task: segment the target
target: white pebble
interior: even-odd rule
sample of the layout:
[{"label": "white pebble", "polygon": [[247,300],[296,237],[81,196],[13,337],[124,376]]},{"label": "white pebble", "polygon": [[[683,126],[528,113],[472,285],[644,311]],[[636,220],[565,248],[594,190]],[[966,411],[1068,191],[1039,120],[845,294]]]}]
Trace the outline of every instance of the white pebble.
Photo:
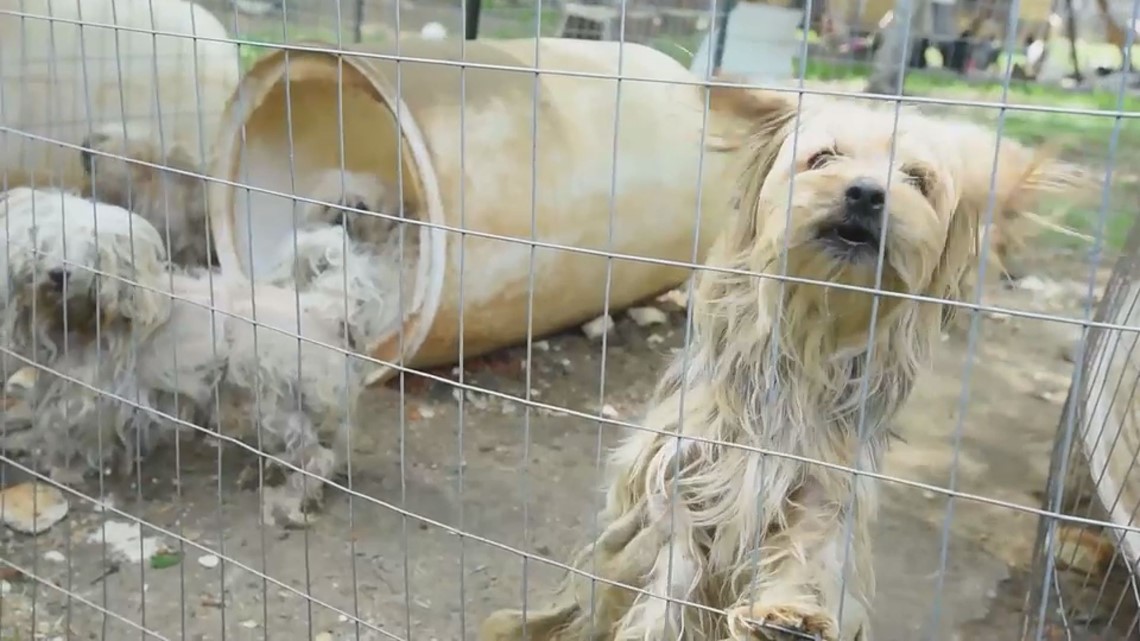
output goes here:
[{"label": "white pebble", "polygon": [[640,327],[645,327],[658,324],[665,324],[668,319],[666,314],[658,308],[652,307],[637,307],[632,308],[627,311],[628,316]]},{"label": "white pebble", "polygon": [[220,559],[216,555],[208,554],[199,557],[197,560],[200,566],[210,569],[215,568],[220,564]]},{"label": "white pebble", "polygon": [[425,406],[421,406],[418,410],[419,413],[422,418],[429,419],[434,417],[435,413],[433,409]]},{"label": "white pebble", "polygon": [[448,34],[447,30],[441,23],[432,21],[424,25],[421,30],[421,35],[424,39],[431,40],[441,40],[446,38]]},{"label": "white pebble", "polygon": [[612,318],[608,315],[604,315],[590,321],[582,326],[581,328],[585,335],[591,339],[598,339],[609,332],[614,328],[615,324]]},{"label": "white pebble", "polygon": [[51,550],[53,551],[48,551],[43,554],[44,560],[55,563],[62,563],[66,561],[66,557],[61,553],[57,551]]},{"label": "white pebble", "polygon": [[257,627],[258,623],[254,620],[245,620],[240,623],[241,626],[248,629],[252,629]]},{"label": "white pebble", "polygon": [[0,595],[5,595],[11,592],[11,584],[7,581],[0,580]]},{"label": "white pebble", "polygon": [[609,404],[604,404],[601,410],[601,413],[603,417],[611,419],[615,419],[619,417],[618,411],[613,406]]}]

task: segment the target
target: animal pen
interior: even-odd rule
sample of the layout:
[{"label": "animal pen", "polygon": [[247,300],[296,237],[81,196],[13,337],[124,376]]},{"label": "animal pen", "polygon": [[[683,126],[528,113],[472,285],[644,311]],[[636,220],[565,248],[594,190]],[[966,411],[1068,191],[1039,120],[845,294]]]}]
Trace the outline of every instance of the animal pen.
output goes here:
[{"label": "animal pen", "polygon": [[[1002,53],[979,75],[911,68],[889,94],[864,92],[869,69],[807,28],[787,34],[796,52],[786,79],[713,74],[725,54],[715,32],[733,19],[719,3],[568,3],[432,0],[51,0],[0,0],[0,237],[3,428],[0,432],[0,641],[87,639],[297,640],[639,638],[1082,640],[1140,638],[1140,540],[1136,364],[1140,100],[1131,89],[1131,31],[1115,76],[1077,88],[1018,80],[1018,2],[1001,15]],[[812,519],[834,535],[817,564],[786,572],[763,559],[782,545],[814,559]],[[795,329],[826,346],[814,368],[780,339]],[[765,601],[800,580],[820,606]],[[566,32],[569,15],[617,23],[577,38]],[[1019,155],[1062,161],[1066,179],[1025,179],[1045,165]],[[843,173],[868,154],[881,175]],[[707,69],[692,62],[705,37]],[[1033,203],[1018,188],[1051,190]],[[888,377],[867,373],[901,360]],[[766,112],[791,106],[774,125]]]}]

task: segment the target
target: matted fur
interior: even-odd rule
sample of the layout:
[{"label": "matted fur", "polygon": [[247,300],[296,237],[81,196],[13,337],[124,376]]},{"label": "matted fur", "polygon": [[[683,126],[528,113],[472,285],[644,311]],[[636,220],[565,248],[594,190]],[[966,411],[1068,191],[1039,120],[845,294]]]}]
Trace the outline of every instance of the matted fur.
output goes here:
[{"label": "matted fur", "polygon": [[[55,472],[103,469],[113,455],[124,454],[127,465],[168,432],[153,412],[139,411],[116,397],[172,414],[178,401],[178,414],[231,435],[256,439],[268,452],[319,477],[328,479],[340,469],[349,413],[363,382],[359,359],[343,354],[345,319],[343,297],[320,291],[302,291],[222,276],[204,269],[168,268],[161,235],[148,221],[121,208],[55,191],[20,189],[6,193],[4,281],[3,336],[18,350],[44,367],[30,391],[36,419],[17,445],[39,451]],[[320,500],[323,484],[294,471],[278,505],[289,519],[298,518],[303,506]],[[332,448],[322,443],[320,437],[331,433]],[[92,385],[94,390],[76,384],[67,377]]]},{"label": "matted fur", "polygon": [[[869,479],[834,469],[733,447],[743,445],[870,471],[878,470],[886,445],[889,422],[903,404],[941,331],[941,305],[881,296],[871,337],[873,297],[867,293],[705,270],[695,287],[693,342],[664,374],[643,421],[650,430],[633,433],[609,457],[606,499],[599,538],[579,552],[572,563],[580,571],[635,588],[642,593],[571,573],[549,607],[495,612],[480,628],[483,641],[545,640],[795,638],[778,627],[833,641],[869,638],[868,613],[875,589],[869,533],[877,508],[877,489]],[[819,234],[839,214],[846,189],[859,177],[888,186],[883,290],[959,301],[977,254],[978,228],[990,185],[990,168],[978,160],[994,142],[975,126],[929,119],[904,109],[894,136],[894,110],[807,98],[797,121],[794,95],[714,88],[712,107],[751,120],[756,128],[742,148],[742,182],[734,198],[740,212],[710,253],[708,264],[774,276],[786,269],[791,276],[861,287],[875,286],[875,263],[841,258]],[[1008,141],[1004,142],[997,175],[997,206],[1022,206],[1042,192],[1068,183],[1069,170]],[[850,546],[850,562],[844,583],[844,563]]]},{"label": "matted fur", "polygon": [[83,144],[82,160],[87,180],[81,192],[83,196],[125,208],[145,218],[157,229],[167,244],[171,261],[183,267],[217,266],[218,262],[211,244],[211,234],[207,206],[206,181],[200,177],[204,170],[202,161],[180,145],[172,143],[164,150],[158,137],[135,131],[130,138],[123,136],[122,128],[111,125],[91,133]]},{"label": "matted fur", "polygon": [[279,248],[278,256],[270,263],[277,266],[261,278],[280,286],[294,286],[304,291],[318,292],[347,301],[348,333],[353,349],[364,350],[394,330],[403,319],[401,308],[406,308],[412,294],[421,228],[408,226],[401,236],[400,227],[407,208],[375,177],[353,172],[330,172],[319,179],[311,197],[316,203],[299,203],[293,233]]}]

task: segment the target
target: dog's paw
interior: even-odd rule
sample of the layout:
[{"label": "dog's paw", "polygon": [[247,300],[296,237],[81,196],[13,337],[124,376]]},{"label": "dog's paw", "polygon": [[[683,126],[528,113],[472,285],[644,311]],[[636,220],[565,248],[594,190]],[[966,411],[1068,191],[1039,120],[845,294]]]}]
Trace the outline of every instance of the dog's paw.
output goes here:
[{"label": "dog's paw", "polygon": [[265,524],[286,529],[304,529],[314,521],[303,508],[305,503],[304,497],[288,488],[288,486],[281,487],[265,487],[263,494],[262,518]]},{"label": "dog's paw", "polygon": [[762,603],[754,603],[733,609],[728,614],[728,624],[731,640],[736,641],[788,641],[805,638],[818,639],[822,641],[838,641],[838,624],[834,617],[817,607],[771,605]]},{"label": "dog's paw", "polygon": [[[558,631],[565,631],[565,626],[579,612],[577,605],[567,607],[557,607],[545,610],[534,609],[524,612],[517,610],[500,610],[492,613],[480,626],[477,641],[553,641],[561,636]],[[576,638],[572,633],[564,636],[569,639]]]}]

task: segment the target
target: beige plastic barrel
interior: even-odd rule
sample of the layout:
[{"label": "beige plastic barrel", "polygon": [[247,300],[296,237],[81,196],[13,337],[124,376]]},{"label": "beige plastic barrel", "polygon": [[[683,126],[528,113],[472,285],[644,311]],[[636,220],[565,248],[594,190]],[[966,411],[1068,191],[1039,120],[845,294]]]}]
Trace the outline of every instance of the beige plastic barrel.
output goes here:
[{"label": "beige plastic barrel", "polygon": [[95,128],[125,124],[127,131],[149,136],[161,130],[168,144],[177,141],[195,152],[212,144],[225,103],[236,87],[240,73],[237,46],[225,41],[228,33],[215,16],[201,6],[182,0],[0,0],[0,126],[0,170],[33,170],[77,174],[80,170],[78,153],[51,140],[77,145]]},{"label": "beige plastic barrel", "polygon": [[[1134,528],[1140,525],[1137,507],[1140,503],[1140,468],[1135,460],[1140,449],[1140,397],[1137,393],[1140,386],[1140,355],[1137,332],[1130,330],[1100,330],[1099,342],[1089,362],[1088,381],[1084,395],[1073,401],[1083,403],[1079,436],[1100,501],[1114,524],[1123,528]],[[1131,328],[1140,327],[1140,284],[1126,281],[1117,295],[1119,307],[1105,318],[1106,322]],[[1140,557],[1140,533],[1128,530],[1107,528],[1117,540],[1131,570],[1136,573]]]},{"label": "beige plastic barrel", "polygon": [[[231,101],[220,132],[212,174],[224,180],[305,196],[322,170],[340,168],[342,121],[346,170],[371,173],[395,186],[401,165],[408,216],[434,225],[465,229],[525,241],[533,235],[539,242],[660,259],[691,261],[697,232],[700,260],[725,221],[727,196],[734,180],[727,153],[702,152],[705,92],[691,74],[668,56],[647,47],[627,44],[621,54],[623,75],[656,81],[622,80],[613,79],[536,73],[523,69],[469,68],[462,84],[459,66],[426,61],[459,61],[459,42],[401,38],[400,56],[419,63],[349,54],[343,57],[343,118],[338,118],[338,55],[315,52],[274,53],[254,64]],[[530,322],[537,337],[592,319],[604,309],[607,263],[605,257],[539,246],[532,257],[528,243],[467,235],[460,272],[461,234],[436,227],[407,225],[405,234],[421,233],[415,284],[405,295],[407,319],[369,349],[377,358],[423,368],[457,361],[463,313],[463,354],[473,356],[525,340]],[[291,236],[291,200],[219,183],[212,186],[211,207],[222,268],[249,272]],[[618,43],[540,38],[537,48],[540,69],[611,75],[618,73]],[[611,309],[619,309],[684,281],[687,269],[620,259],[613,261],[609,292]],[[465,60],[477,65],[534,69],[535,39],[469,41]],[[528,321],[529,288],[533,272],[533,318]],[[705,192],[698,226],[698,188]],[[390,57],[394,49],[368,50]],[[615,111],[619,117],[615,154]],[[609,246],[612,190],[612,242]],[[382,367],[373,380],[390,372]]]}]

